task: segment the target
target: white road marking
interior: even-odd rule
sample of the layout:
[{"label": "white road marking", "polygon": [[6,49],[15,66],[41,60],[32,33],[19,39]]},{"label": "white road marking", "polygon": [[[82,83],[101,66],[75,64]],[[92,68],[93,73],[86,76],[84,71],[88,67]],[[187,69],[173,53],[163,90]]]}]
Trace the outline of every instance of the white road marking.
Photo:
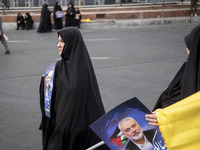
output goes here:
[{"label": "white road marking", "polygon": [[91,59],[96,60],[102,60],[115,59],[120,59],[117,57],[91,57]]},{"label": "white road marking", "polygon": [[[104,60],[115,59],[119,59],[119,57],[91,57],[92,60]],[[62,58],[56,58],[55,60],[57,61],[61,59]]]},{"label": "white road marking", "polygon": [[6,42],[13,43],[25,43],[30,41],[27,40],[9,40]]},{"label": "white road marking", "polygon": [[83,41],[115,41],[119,39],[117,39],[86,39]]}]

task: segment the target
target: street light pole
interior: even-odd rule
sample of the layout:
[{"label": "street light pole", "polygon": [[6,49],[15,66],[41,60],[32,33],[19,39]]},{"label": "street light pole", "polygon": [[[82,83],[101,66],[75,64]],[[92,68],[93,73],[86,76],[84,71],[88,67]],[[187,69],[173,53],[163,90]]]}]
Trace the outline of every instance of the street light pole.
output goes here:
[{"label": "street light pole", "polygon": [[33,0],[30,0],[31,10],[31,15],[33,12],[33,8],[32,7],[34,6],[31,6],[35,4],[33,4]]},{"label": "street light pole", "polygon": [[5,15],[5,0],[3,0],[2,5],[3,11],[3,15]]}]

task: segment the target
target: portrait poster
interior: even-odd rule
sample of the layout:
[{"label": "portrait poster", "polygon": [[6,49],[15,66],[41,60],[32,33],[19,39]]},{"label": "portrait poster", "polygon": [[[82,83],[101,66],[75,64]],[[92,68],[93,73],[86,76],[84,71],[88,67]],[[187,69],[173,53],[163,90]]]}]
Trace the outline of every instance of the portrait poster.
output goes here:
[{"label": "portrait poster", "polygon": [[63,18],[64,14],[62,11],[58,11],[54,14],[56,14],[56,18]]},{"label": "portrait poster", "polygon": [[[148,124],[148,123],[145,118],[145,115],[151,113],[136,97],[133,98],[129,100],[128,100],[114,108],[110,111],[101,117],[92,124],[91,123],[90,127],[101,139],[111,150],[130,150],[132,149],[137,150],[141,150],[143,145],[137,145],[137,141],[135,144],[132,139],[133,135],[137,138],[144,137],[145,141],[149,144],[143,148],[143,149],[148,150],[168,150],[165,146],[165,144],[161,134],[159,128]],[[126,134],[128,135],[128,131],[133,129],[129,129],[133,126],[131,123],[131,127],[124,130],[123,129],[125,125],[126,121],[130,121],[130,118],[137,123],[138,130],[134,131],[135,132],[129,137],[127,137],[122,131],[127,132]]]},{"label": "portrait poster", "polygon": [[45,104],[45,115],[50,118],[52,116],[50,116],[51,100],[52,93],[53,87],[53,79],[54,73],[55,63],[54,63],[50,65],[49,65],[44,74],[44,96],[45,100],[44,98]]}]

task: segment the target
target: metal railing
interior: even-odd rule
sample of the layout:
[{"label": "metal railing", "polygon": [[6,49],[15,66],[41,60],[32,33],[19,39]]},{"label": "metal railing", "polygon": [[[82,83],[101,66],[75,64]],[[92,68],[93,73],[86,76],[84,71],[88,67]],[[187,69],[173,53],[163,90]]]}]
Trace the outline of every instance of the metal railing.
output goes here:
[{"label": "metal railing", "polygon": [[[119,4],[129,4],[140,3],[157,2],[164,2],[162,1],[169,2],[173,2],[182,1],[180,0],[80,0],[80,2],[81,6],[94,5],[102,5]],[[0,0],[0,4],[5,4],[5,3],[7,4],[3,6],[5,7],[7,6],[10,7],[40,7],[45,3],[46,3],[50,6],[54,6],[56,0]],[[73,2],[75,6],[78,6],[79,4],[79,0],[59,0],[61,6],[67,6],[67,4],[71,1]],[[191,1],[189,0],[181,0],[184,1]]]}]

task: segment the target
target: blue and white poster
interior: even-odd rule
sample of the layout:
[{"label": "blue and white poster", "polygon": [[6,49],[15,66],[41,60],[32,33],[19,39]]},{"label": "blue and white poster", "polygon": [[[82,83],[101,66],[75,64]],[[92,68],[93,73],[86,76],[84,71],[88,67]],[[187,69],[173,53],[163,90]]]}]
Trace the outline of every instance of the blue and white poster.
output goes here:
[{"label": "blue and white poster", "polygon": [[51,100],[52,93],[53,87],[53,79],[54,73],[55,63],[54,63],[50,65],[49,66],[46,70],[44,76],[44,95],[45,101],[44,99],[45,103],[45,115],[50,118],[52,116],[50,116]]},{"label": "blue and white poster", "polygon": [[145,115],[152,113],[135,97],[119,105],[104,115],[92,124],[90,126],[91,128],[111,150],[168,150],[165,146],[165,144],[161,134],[159,128],[154,126],[149,125],[145,118]]}]

